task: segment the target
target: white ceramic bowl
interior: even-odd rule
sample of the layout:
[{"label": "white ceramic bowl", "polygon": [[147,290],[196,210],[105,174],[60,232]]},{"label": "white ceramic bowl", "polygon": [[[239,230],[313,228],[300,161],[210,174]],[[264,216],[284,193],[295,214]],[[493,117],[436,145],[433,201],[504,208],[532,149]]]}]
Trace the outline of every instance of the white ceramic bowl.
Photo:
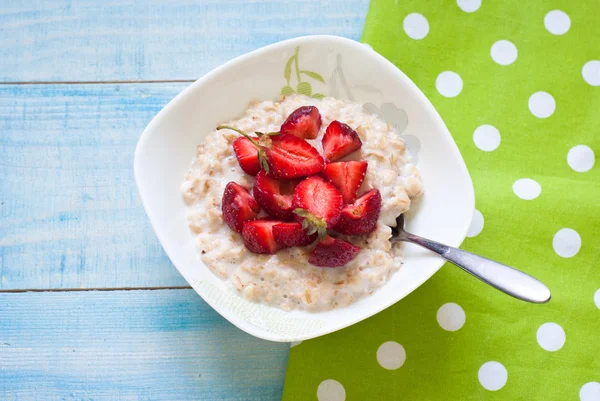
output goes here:
[{"label": "white ceramic bowl", "polygon": [[178,270],[202,298],[224,317],[241,329],[257,337],[273,341],[288,342],[304,340],[339,330],[369,317],[397,302],[421,285],[441,267],[444,262],[438,256],[412,245],[406,245],[403,267],[379,290],[347,307],[319,313],[296,311],[289,312],[248,301],[233,292],[201,262],[195,250],[180,189],[184,174],[195,155],[196,147],[220,122],[241,116],[251,100],[276,100],[283,88],[308,92],[306,83],[298,89],[295,74],[286,74],[285,66],[299,45],[299,69],[315,72],[324,79],[322,83],[316,75],[305,74],[311,92],[364,103],[366,108],[381,115],[405,140],[422,174],[426,194],[413,206],[407,217],[407,228],[414,233],[458,247],[466,235],[474,210],[474,193],[471,180],[464,162],[449,132],[433,106],[409,78],[383,57],[365,45],[343,38],[331,36],[307,36],[284,41],[257,50],[226,63],[192,84],[168,104],[151,122],[140,137],[136,150],[134,165],[136,182],[147,214],[164,249]]}]

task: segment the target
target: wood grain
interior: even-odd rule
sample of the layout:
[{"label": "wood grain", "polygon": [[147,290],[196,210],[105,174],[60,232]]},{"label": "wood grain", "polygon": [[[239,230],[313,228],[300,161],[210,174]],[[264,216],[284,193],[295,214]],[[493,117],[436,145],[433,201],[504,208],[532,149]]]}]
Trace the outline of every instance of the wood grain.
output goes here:
[{"label": "wood grain", "polygon": [[133,177],[133,154],[138,137],[152,117],[187,84],[181,83],[162,84],[90,85],[0,85],[0,289],[42,288],[93,288],[183,286],[187,285],[165,255],[151,228],[138,196]]},{"label": "wood grain", "polygon": [[123,400],[265,400],[280,400],[289,345],[259,340],[242,332],[224,320],[191,290],[177,290],[44,293],[0,294],[0,399],[4,401],[15,400],[70,400],[118,401]]},{"label": "wood grain", "polygon": [[105,0],[3,0],[0,5],[0,238],[0,400],[86,401],[119,400],[280,400],[289,345],[269,343],[248,336],[224,320],[190,289],[139,291],[105,291],[1,293],[21,289],[71,289],[187,286],[162,250],[145,216],[133,180],[133,152],[139,135],[153,116],[186,85],[205,73],[229,59],[262,46],[291,37],[312,34],[335,34],[359,40],[369,0],[200,0]]},{"label": "wood grain", "polygon": [[195,79],[227,60],[257,48],[283,39],[310,34],[333,34],[359,40],[369,0],[286,0],[177,0],[173,1],[155,0],[142,1],[130,0],[54,0],[2,0],[0,12],[0,82],[55,81],[95,81]]}]

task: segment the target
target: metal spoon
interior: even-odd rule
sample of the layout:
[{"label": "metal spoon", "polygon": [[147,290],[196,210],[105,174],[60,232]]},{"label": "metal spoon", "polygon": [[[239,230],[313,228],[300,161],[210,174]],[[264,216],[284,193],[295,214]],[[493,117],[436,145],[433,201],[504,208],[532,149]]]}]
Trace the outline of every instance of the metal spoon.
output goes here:
[{"label": "metal spoon", "polygon": [[547,303],[551,297],[550,290],[542,283],[536,279],[520,271],[508,266],[457,248],[451,247],[404,231],[404,216],[400,215],[396,220],[397,226],[392,228],[391,242],[404,241],[419,245],[438,254],[443,258],[490,285],[501,291],[518,299],[534,303]]}]

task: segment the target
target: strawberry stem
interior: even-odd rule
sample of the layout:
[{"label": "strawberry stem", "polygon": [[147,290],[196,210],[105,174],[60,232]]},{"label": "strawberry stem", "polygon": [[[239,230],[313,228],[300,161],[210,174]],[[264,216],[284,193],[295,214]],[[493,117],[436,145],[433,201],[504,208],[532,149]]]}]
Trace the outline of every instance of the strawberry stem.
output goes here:
[{"label": "strawberry stem", "polygon": [[264,132],[255,131],[255,134],[260,138],[265,135],[268,136],[276,136],[282,134],[279,132],[268,132],[264,133]]},{"label": "strawberry stem", "polygon": [[246,133],[239,129],[231,126],[222,125],[215,128],[218,130],[225,129],[229,129],[234,131],[242,135],[248,139],[258,148],[260,148],[260,146],[258,142],[257,142],[250,136]]},{"label": "strawberry stem", "polygon": [[301,208],[296,208],[293,212],[304,219],[302,222],[302,228],[306,230],[309,236],[317,232],[319,240],[323,239],[327,234],[327,225],[326,221],[322,218],[313,214],[306,210]]},{"label": "strawberry stem", "polygon": [[[217,130],[225,129],[229,129],[234,131],[240,134],[249,140],[257,149],[260,166],[264,169],[266,173],[269,173],[269,166],[265,151],[264,152],[264,147],[260,144],[253,138],[246,133],[239,129],[235,127],[224,125],[217,126]],[[271,133],[266,134],[270,135]],[[258,136],[261,137],[261,135]],[[261,133],[256,133],[259,134]]]}]

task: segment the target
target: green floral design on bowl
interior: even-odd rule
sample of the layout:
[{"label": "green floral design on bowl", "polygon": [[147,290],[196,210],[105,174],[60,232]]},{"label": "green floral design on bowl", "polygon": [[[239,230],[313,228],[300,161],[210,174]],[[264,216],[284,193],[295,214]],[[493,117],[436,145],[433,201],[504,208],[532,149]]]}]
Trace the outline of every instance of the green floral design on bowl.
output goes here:
[{"label": "green floral design on bowl", "polygon": [[[299,66],[299,45],[295,49],[294,55],[289,58],[284,69],[284,78],[286,79],[287,85],[282,88],[281,93],[282,95],[286,96],[297,93],[319,99],[325,98],[325,95],[320,93],[312,93],[313,90],[310,82],[301,80],[305,77],[325,83],[323,77],[319,74],[315,72],[307,70],[301,70]],[[295,70],[296,88],[297,89],[293,90],[292,69]]]}]

